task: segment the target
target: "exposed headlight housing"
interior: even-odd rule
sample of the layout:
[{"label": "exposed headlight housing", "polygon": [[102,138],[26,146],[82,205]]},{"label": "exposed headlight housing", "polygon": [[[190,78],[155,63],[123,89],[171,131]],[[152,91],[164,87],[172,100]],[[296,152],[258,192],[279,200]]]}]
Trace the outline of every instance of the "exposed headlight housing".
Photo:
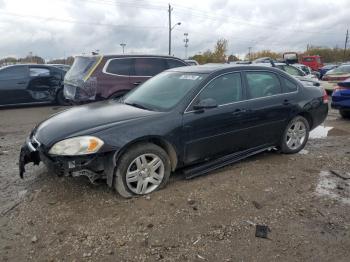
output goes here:
[{"label": "exposed headlight housing", "polygon": [[82,136],[80,137],[76,137],[63,140],[58,142],[52,146],[49,152],[50,155],[75,156],[78,155],[84,155],[96,153],[103,145],[105,143],[100,139],[96,137],[92,136]]}]

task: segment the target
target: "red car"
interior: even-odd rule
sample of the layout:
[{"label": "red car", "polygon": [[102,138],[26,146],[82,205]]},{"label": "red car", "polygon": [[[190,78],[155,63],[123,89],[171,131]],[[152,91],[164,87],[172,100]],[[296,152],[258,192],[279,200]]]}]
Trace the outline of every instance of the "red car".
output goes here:
[{"label": "red car", "polygon": [[317,71],[324,66],[319,55],[312,55],[308,56],[302,56],[300,63],[304,64],[305,65],[310,67],[313,71]]},{"label": "red car", "polygon": [[155,75],[165,70],[177,67],[188,66],[186,62],[178,58],[169,56],[143,55],[97,55],[92,56],[76,56],[71,68],[67,73],[64,80],[64,97],[74,103],[82,103],[103,100],[113,98],[121,97],[129,91]]}]

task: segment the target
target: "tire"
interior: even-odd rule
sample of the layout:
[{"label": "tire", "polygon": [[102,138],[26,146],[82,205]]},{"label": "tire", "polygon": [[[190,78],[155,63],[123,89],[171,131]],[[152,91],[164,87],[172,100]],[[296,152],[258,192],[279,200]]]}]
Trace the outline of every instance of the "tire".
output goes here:
[{"label": "tire", "polygon": [[144,143],[142,144],[138,144],[129,148],[120,158],[117,164],[115,173],[114,186],[115,190],[123,197],[127,198],[138,195],[145,195],[151,193],[164,187],[169,179],[171,171],[171,165],[170,160],[166,152],[159,146],[149,143]]},{"label": "tire", "polygon": [[[287,154],[291,154],[296,153],[302,150],[307,142],[309,135],[310,128],[308,122],[305,118],[301,116],[297,116],[290,121],[286,127],[286,128],[281,139],[280,146],[281,152]],[[296,127],[299,132],[295,130]]]},{"label": "tire", "polygon": [[56,103],[59,105],[66,106],[72,104],[68,101],[70,100],[68,100],[64,97],[63,88],[61,89],[57,92],[56,99]]},{"label": "tire", "polygon": [[350,111],[343,110],[339,110],[340,115],[344,118],[349,119],[350,117]]}]

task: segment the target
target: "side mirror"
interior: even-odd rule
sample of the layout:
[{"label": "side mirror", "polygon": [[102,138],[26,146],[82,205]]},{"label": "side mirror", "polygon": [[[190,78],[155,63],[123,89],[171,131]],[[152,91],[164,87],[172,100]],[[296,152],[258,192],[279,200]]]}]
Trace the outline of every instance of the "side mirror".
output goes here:
[{"label": "side mirror", "polygon": [[198,110],[214,108],[218,107],[218,105],[215,99],[209,98],[206,99],[199,101],[200,102],[192,107],[196,110]]}]

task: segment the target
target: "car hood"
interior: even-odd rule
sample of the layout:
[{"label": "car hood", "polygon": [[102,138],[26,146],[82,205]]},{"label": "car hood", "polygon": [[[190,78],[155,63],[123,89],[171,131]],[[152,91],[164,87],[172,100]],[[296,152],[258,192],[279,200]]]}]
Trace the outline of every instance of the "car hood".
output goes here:
[{"label": "car hood", "polygon": [[154,116],[163,113],[159,112],[146,110],[127,105],[111,100],[110,101],[100,102],[74,107],[54,115],[41,123],[34,129],[32,133],[39,142],[45,146],[50,146],[58,141],[71,137],[91,134],[113,126],[124,122],[131,121],[142,118]]}]

